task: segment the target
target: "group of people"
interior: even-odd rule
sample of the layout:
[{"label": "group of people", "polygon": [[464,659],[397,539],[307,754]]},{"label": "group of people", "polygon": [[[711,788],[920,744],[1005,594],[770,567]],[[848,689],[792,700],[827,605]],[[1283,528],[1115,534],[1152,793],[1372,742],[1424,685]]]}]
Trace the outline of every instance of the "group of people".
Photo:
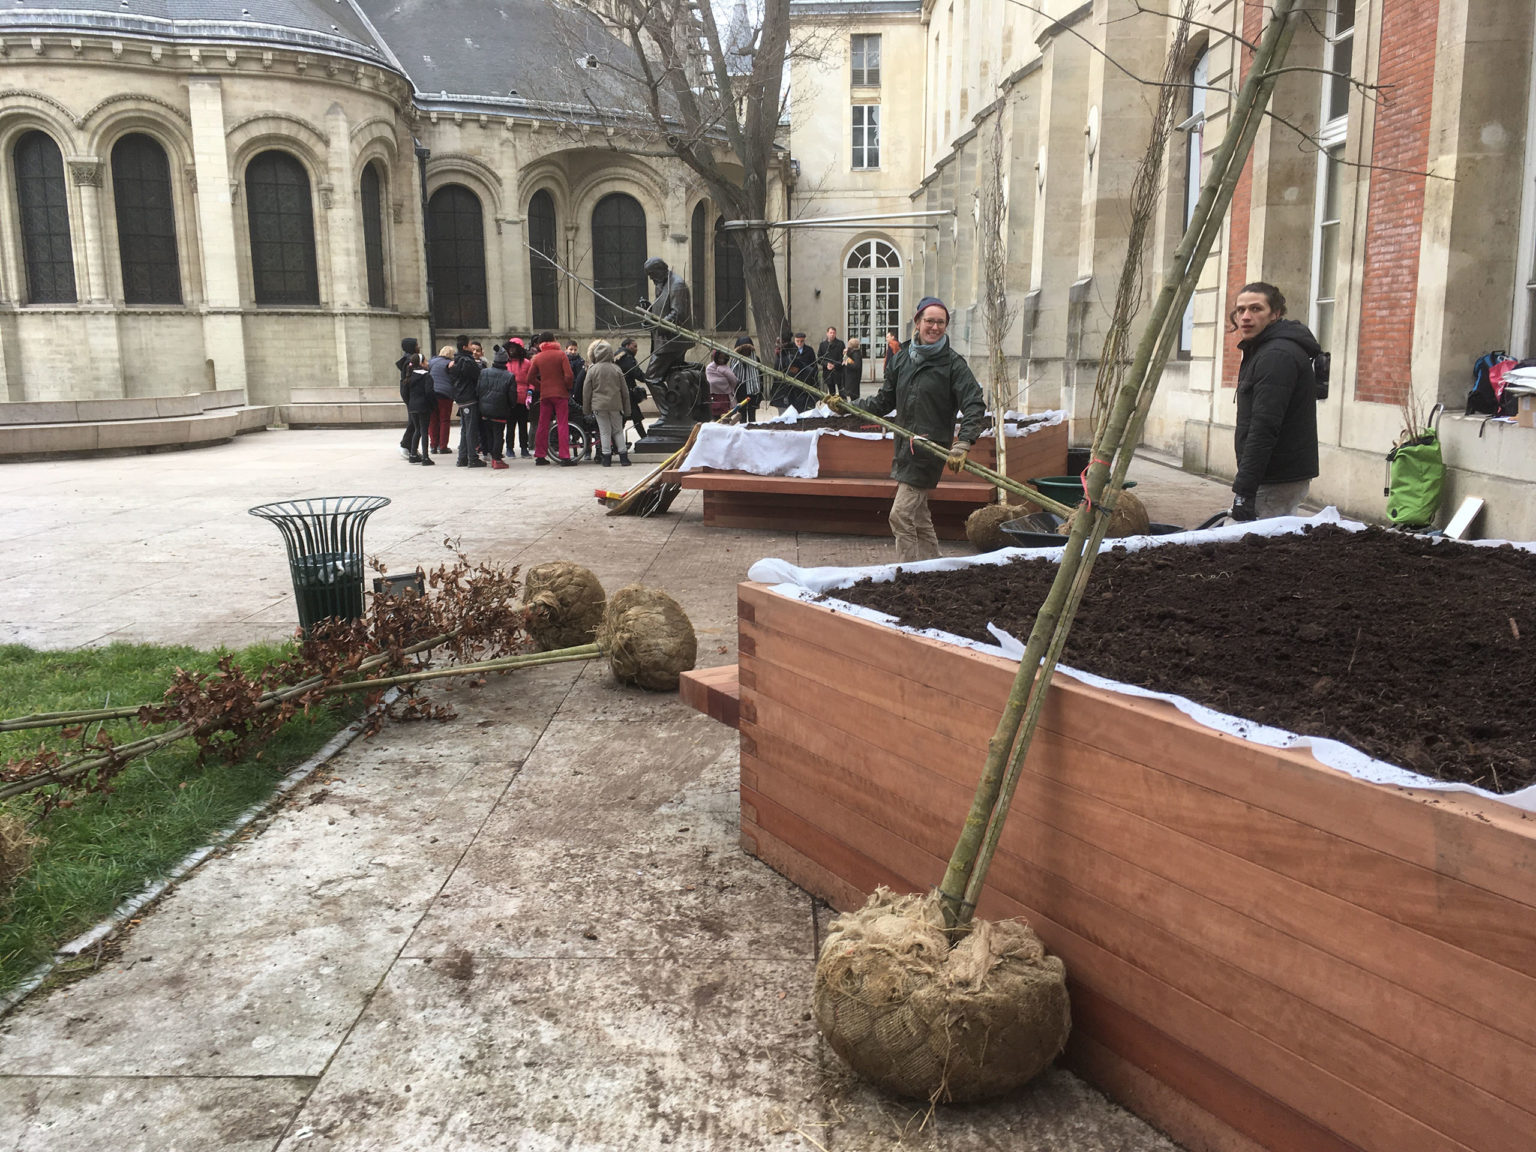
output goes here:
[{"label": "group of people", "polygon": [[449,445],[455,407],[459,425],[457,463],[459,467],[507,469],[507,458],[533,458],[535,465],[548,466],[551,449],[556,449],[558,465],[575,466],[569,430],[573,400],[595,425],[594,459],[605,466],[629,464],[626,424],[645,436],[639,404],[646,397],[635,339],[622,339],[617,355],[608,340],[594,340],[582,358],[574,340],[562,347],[548,331],[527,339],[509,335],[504,344],[494,345],[491,362],[485,360],[482,343],[465,335],[428,358],[414,336],[401,340],[400,393],[409,417],[400,445],[402,457],[413,465],[432,466],[434,456],[454,454]]},{"label": "group of people", "polygon": [[[797,381],[820,387],[822,391],[849,399],[859,399],[868,351],[858,337],[850,337],[846,343],[838,337],[836,327],[829,327],[823,340],[813,352],[803,331],[794,332],[791,339],[777,341],[773,363],[776,369]],[[794,407],[798,411],[804,411],[818,403],[813,393],[780,380],[771,394],[770,403],[782,412]],[[894,328],[888,336],[896,336]]]}]

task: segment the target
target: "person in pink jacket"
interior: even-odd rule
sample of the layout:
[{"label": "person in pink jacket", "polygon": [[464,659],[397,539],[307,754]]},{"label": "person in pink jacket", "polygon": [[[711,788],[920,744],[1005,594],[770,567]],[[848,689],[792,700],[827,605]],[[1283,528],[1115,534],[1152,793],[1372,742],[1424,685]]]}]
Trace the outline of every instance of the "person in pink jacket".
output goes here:
[{"label": "person in pink jacket", "polygon": [[521,338],[509,337],[504,347],[508,356],[508,369],[513,373],[515,381],[511,397],[511,415],[508,425],[506,451],[509,456],[514,454],[513,437],[515,432],[520,446],[520,455],[525,459],[532,455],[530,450],[531,386],[529,382],[531,373],[532,361]]}]

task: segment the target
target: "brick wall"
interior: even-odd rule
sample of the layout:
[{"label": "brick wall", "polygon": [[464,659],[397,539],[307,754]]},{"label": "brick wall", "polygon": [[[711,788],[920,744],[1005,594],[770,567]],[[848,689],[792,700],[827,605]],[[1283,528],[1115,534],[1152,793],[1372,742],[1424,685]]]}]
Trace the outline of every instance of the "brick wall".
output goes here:
[{"label": "brick wall", "polygon": [[[1235,295],[1236,289],[1251,279],[1247,270],[1249,236],[1252,201],[1252,156],[1245,163],[1231,201],[1228,220],[1226,286],[1229,295]],[[1224,347],[1222,362],[1222,384],[1227,387],[1235,387],[1240,363],[1236,332],[1226,332],[1228,305],[1223,300],[1218,307]],[[1257,42],[1262,29],[1265,12],[1264,0],[1244,0],[1242,37],[1251,44]],[[1252,63],[1253,53],[1246,48],[1239,48],[1239,72],[1233,87],[1238,88]]]},{"label": "brick wall", "polygon": [[1397,404],[1410,386],[1422,219],[1427,159],[1439,7],[1439,0],[1400,0],[1384,15],[1378,80],[1388,91],[1376,111],[1370,178],[1364,246],[1365,259],[1355,396],[1360,400]]}]

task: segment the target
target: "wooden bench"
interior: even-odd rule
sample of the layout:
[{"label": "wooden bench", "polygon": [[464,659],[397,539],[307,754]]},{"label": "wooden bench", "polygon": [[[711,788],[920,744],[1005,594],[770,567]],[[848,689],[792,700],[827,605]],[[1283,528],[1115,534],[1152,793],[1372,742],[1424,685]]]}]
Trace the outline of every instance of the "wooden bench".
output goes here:
[{"label": "wooden bench", "polygon": [[733,729],[739,726],[739,691],[738,666],[733,664],[683,672],[680,678],[679,694],[684,703]]},{"label": "wooden bench", "polygon": [[[762,476],[736,471],[669,471],[662,477],[689,490],[701,491],[703,522],[712,527],[890,536],[888,518],[897,483],[889,477],[892,441],[833,436],[823,438],[818,446],[820,476],[813,478]],[[937,535],[944,539],[965,539],[964,522],[971,512],[992,500],[993,486],[969,473],[958,476],[945,473],[928,501]],[[1037,476],[1061,474],[1066,469],[1067,427],[1064,423],[1008,440],[1007,475],[1021,481]],[[996,467],[994,439],[988,434],[975,445],[970,458],[985,466]],[[750,435],[775,435],[765,431]]]}]

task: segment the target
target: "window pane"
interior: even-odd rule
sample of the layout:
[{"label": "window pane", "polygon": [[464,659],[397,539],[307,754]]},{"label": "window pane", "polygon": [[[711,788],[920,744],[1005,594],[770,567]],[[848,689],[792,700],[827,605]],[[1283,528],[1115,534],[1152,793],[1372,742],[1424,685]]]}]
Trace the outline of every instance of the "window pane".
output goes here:
[{"label": "window pane", "polygon": [[429,199],[428,218],[433,299],[433,322],[437,329],[456,329],[464,332],[489,329],[482,206],[478,196],[462,185],[449,184],[438,189]]},{"label": "window pane", "polygon": [[1352,64],[1352,36],[1334,45],[1330,71],[1338,74],[1327,77],[1328,89],[1328,98],[1325,119],[1331,120],[1347,115],[1349,98],[1351,90],[1350,76]]},{"label": "window pane", "polygon": [[77,301],[62,154],[53,139],[41,131],[31,131],[17,140],[13,155],[28,303],[72,303]]},{"label": "window pane", "polygon": [[876,86],[880,84],[880,34],[859,34],[851,36],[851,83],[856,86]]},{"label": "window pane", "polygon": [[1334,35],[1353,29],[1356,18],[1356,5],[1355,0],[1337,0],[1335,7]]},{"label": "window pane", "polygon": [[377,164],[370,162],[363,170],[360,191],[369,306],[386,307],[386,290],[383,252],[382,185]]},{"label": "window pane", "polygon": [[271,151],[255,156],[246,169],[246,189],[255,303],[273,305],[310,305],[320,303],[308,176],[297,159],[285,152]]},{"label": "window pane", "polygon": [[742,253],[738,242],[721,228],[722,218],[715,224],[714,248],[715,282],[714,288],[715,324],[716,331],[745,331],[747,326],[746,315],[746,294]]},{"label": "window pane", "polygon": [[127,303],[180,303],[182,299],[169,165],[164,149],[152,137],[137,133],[124,136],[112,149],[111,164],[124,297]]},{"label": "window pane", "polygon": [[705,293],[707,284],[707,263],[710,251],[706,248],[706,205],[701,201],[693,210],[690,229],[690,288],[695,320],[700,328],[708,327],[704,312]]},{"label": "window pane", "polygon": [[553,197],[545,190],[539,190],[530,200],[528,210],[529,245],[533,250],[530,254],[530,284],[533,328],[554,330],[560,326],[558,302],[559,272],[540,253],[557,258],[557,225]]},{"label": "window pane", "polygon": [[646,222],[643,208],[634,198],[622,193],[612,193],[599,201],[592,213],[593,270],[595,286],[601,296],[595,300],[596,326],[600,329],[614,329],[634,326],[629,316],[600,297],[607,297],[622,307],[631,306],[634,300],[649,297],[650,291],[644,275],[646,255]]}]

